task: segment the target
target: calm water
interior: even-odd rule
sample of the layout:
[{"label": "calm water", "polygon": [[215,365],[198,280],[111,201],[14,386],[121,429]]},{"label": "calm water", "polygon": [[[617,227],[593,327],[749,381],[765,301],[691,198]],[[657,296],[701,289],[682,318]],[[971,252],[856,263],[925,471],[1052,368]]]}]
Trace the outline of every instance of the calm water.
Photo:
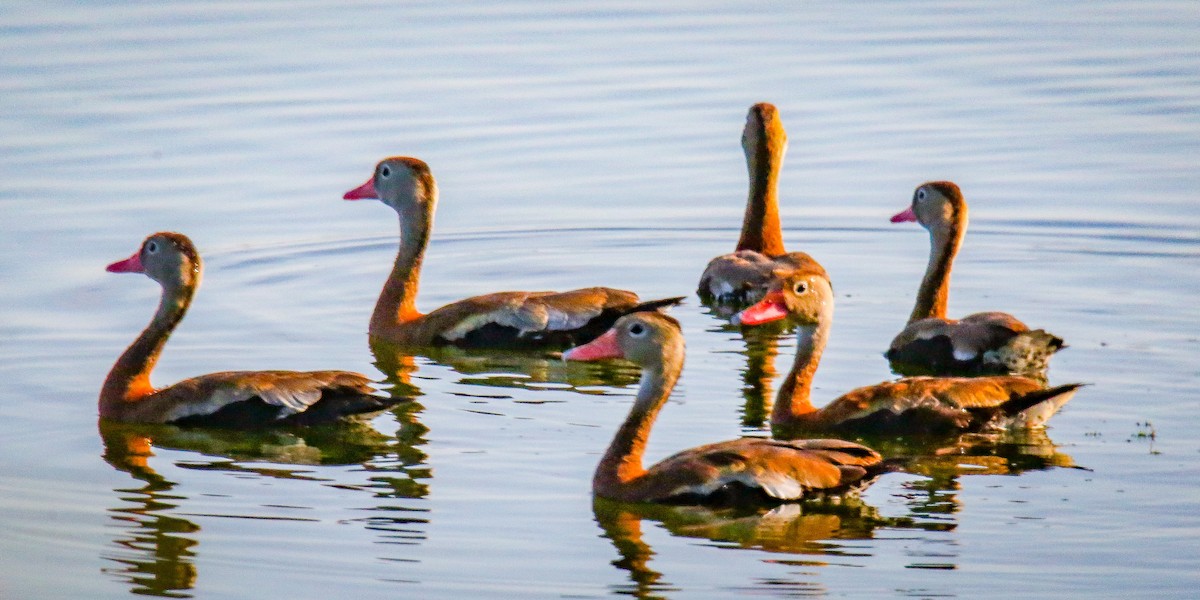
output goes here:
[{"label": "calm water", "polygon": [[[832,4],[794,8],[498,1],[448,9],[443,3],[4,3],[0,8],[0,426],[0,598],[225,597],[764,597],[1192,596],[1200,574],[1200,364],[1200,71],[1197,4],[1178,2]],[[855,505],[743,514],[592,503],[590,473],[631,400],[636,373],[625,367],[459,354],[414,358],[367,347],[366,320],[395,253],[396,216],[382,205],[340,201],[385,154],[426,158],[440,182],[442,198],[419,305],[427,309],[472,293],[609,284],[654,297],[690,293],[706,260],[734,245],[746,192],[739,138],[747,106],[763,99],[778,104],[792,140],[781,184],[786,241],[825,263],[839,292],[838,321],[816,387],[821,398],[890,376],[880,353],[909,312],[928,248],[923,230],[887,223],[924,179],[954,179],[971,201],[973,220],[954,280],[952,312],[1005,309],[1070,341],[1052,366],[1053,382],[1091,381],[1045,433],[976,444],[881,479]],[[189,233],[207,259],[206,283],[155,374],[158,384],[225,368],[346,368],[377,374],[420,401],[361,428],[260,435],[96,426],[96,395],[107,368],[150,316],[159,289],[143,277],[107,275],[103,265],[129,255],[146,234],[163,228]],[[764,391],[762,349],[778,346],[778,369],[791,359],[791,337],[743,336],[691,301],[676,311],[688,334],[688,366],[651,440],[650,460],[696,444],[754,433]]]}]

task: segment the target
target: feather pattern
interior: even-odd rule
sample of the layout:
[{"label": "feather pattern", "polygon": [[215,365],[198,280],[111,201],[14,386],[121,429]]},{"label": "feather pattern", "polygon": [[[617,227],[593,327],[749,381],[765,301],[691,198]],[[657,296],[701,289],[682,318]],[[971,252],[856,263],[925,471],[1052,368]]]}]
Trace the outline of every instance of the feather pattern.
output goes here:
[{"label": "feather pattern", "polygon": [[360,374],[342,371],[299,372],[295,371],[243,371],[216,373],[184,380],[145,399],[151,402],[162,402],[171,407],[164,412],[164,422],[171,422],[190,417],[198,417],[213,414],[230,405],[243,402],[258,401],[275,408],[273,420],[281,420],[309,409],[327,395],[351,393],[372,394],[374,390],[369,379]]}]

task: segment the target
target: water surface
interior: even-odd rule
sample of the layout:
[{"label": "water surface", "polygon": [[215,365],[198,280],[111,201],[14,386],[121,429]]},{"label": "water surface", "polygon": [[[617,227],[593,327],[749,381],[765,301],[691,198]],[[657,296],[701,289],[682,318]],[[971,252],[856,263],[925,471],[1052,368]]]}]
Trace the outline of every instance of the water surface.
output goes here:
[{"label": "water surface", "polygon": [[[405,596],[725,598],[729,597],[1190,596],[1197,585],[1200,487],[1196,353],[1200,344],[1200,66],[1194,50],[1200,15],[1191,2],[921,3],[779,6],[524,2],[438,3],[15,3],[0,6],[0,358],[0,597],[220,597]],[[384,155],[418,155],[432,166],[443,194],[418,302],[425,310],[467,295],[497,290],[613,285],[654,297],[690,294],[705,262],[735,244],[747,180],[739,141],[746,108],[760,100],[778,105],[791,139],[781,192],[786,243],[815,255],[830,271],[838,296],[837,323],[816,384],[817,401],[890,376],[880,352],[908,314],[928,248],[923,230],[887,222],[925,179],[955,179],[971,204],[972,224],[954,276],[951,312],[1003,309],[1069,340],[1049,374],[1054,382],[1090,382],[1044,434],[965,444],[904,474],[888,474],[852,506],[732,513],[592,503],[590,472],[629,405],[637,372],[622,366],[568,365],[549,359],[446,354],[413,358],[370,349],[366,321],[395,252],[396,216],[380,205],[339,201]],[[109,365],[149,317],[159,290],[145,278],[106,274],[103,265],[129,255],[146,234],[166,228],[191,235],[207,262],[205,285],[155,373],[158,384],[216,370],[347,368],[375,375],[418,402],[356,429],[245,435],[96,424],[95,397]],[[675,311],[688,335],[688,367],[650,442],[652,461],[683,447],[763,431],[756,423],[773,384],[758,374],[785,369],[793,348],[789,334],[744,337],[692,301]],[[775,363],[747,358],[773,343]]]}]

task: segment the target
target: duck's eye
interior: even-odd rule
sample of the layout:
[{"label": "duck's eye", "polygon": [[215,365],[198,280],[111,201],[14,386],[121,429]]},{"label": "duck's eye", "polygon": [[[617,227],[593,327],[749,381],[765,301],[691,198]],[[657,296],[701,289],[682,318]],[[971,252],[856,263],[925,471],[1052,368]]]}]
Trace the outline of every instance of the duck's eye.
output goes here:
[{"label": "duck's eye", "polygon": [[381,167],[379,172],[381,177],[386,178],[390,177],[391,173],[390,167],[386,165]]},{"label": "duck's eye", "polygon": [[793,290],[795,294],[803,294],[808,291],[808,287],[806,282],[800,281],[802,282],[796,282],[793,286]]},{"label": "duck's eye", "polygon": [[916,194],[916,198],[918,201],[922,201],[926,199],[927,195],[927,192],[923,189],[919,189]]},{"label": "duck's eye", "polygon": [[157,253],[159,247],[156,241],[149,241],[146,245],[146,251],[151,254]]},{"label": "duck's eye", "polygon": [[638,337],[644,336],[646,332],[646,328],[641,324],[634,323],[629,329],[629,333],[633,336]]}]

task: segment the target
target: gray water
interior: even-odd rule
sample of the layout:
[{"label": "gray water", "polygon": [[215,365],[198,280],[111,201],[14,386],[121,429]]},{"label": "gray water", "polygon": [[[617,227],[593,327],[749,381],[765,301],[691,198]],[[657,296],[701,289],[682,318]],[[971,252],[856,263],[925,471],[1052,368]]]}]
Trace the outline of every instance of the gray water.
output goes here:
[{"label": "gray water", "polygon": [[[451,6],[440,3],[6,3],[0,6],[0,416],[0,598],[204,597],[645,598],[794,597],[1189,597],[1200,583],[1200,418],[1197,403],[1200,269],[1200,10],[1194,2],[1100,2],[747,4],[498,2]],[[908,315],[927,252],[927,236],[917,226],[888,224],[923,180],[953,179],[971,202],[972,223],[954,277],[950,311],[1008,310],[1069,340],[1050,370],[1052,382],[1091,382],[1042,434],[1012,437],[883,477],[853,506],[745,515],[592,504],[591,471],[629,405],[637,376],[632,369],[503,356],[376,357],[366,343],[366,321],[395,252],[396,215],[378,204],[340,201],[384,155],[416,155],[431,164],[443,194],[418,304],[426,310],[470,294],[611,284],[654,297],[689,294],[708,258],[733,249],[747,182],[739,141],[746,108],[761,100],[778,105],[791,138],[780,189],[786,242],[825,264],[838,292],[837,324],[816,383],[817,401],[891,376],[880,353]],[[103,272],[156,230],[179,230],[193,237],[207,262],[205,284],[155,374],[158,385],[217,370],[344,368],[390,378],[398,393],[420,393],[419,401],[358,429],[253,435],[96,425],[96,395],[108,367],[150,317],[159,289],[145,278]],[[792,336],[742,335],[691,300],[677,311],[688,338],[688,366],[651,439],[650,461],[700,443],[765,432],[754,417],[764,393],[746,363],[762,344],[779,344],[778,369],[792,357]]]}]

